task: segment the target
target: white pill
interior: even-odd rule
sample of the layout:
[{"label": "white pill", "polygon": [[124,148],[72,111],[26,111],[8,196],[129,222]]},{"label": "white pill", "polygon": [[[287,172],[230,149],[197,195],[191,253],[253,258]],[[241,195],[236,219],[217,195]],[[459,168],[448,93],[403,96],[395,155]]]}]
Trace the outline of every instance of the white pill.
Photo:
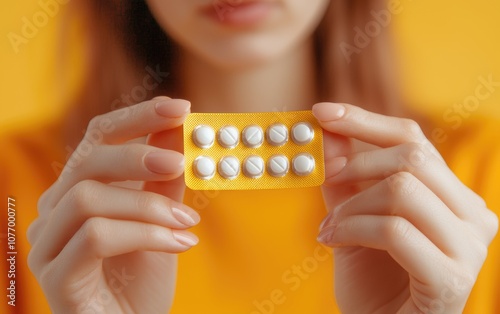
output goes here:
[{"label": "white pill", "polygon": [[246,158],[243,164],[243,171],[246,176],[252,178],[258,178],[262,176],[264,172],[264,162],[262,158],[258,156],[253,155]]},{"label": "white pill", "polygon": [[212,158],[205,156],[199,156],[194,160],[194,164],[193,166],[196,176],[201,179],[208,180],[212,178],[214,176],[215,172],[215,163]]},{"label": "white pill", "polygon": [[307,153],[302,153],[295,156],[292,161],[292,168],[294,173],[300,176],[305,176],[309,174],[314,170],[315,166],[315,161],[313,156]]},{"label": "white pill", "polygon": [[288,172],[289,168],[289,163],[287,157],[283,155],[274,155],[269,159],[267,164],[268,172],[271,175],[275,177],[283,177]]},{"label": "white pill", "polygon": [[222,146],[226,148],[232,148],[236,147],[239,142],[239,131],[236,127],[228,125],[221,128],[218,132],[218,140],[221,146]]},{"label": "white pill", "polygon": [[227,156],[223,158],[219,162],[218,166],[219,174],[224,178],[229,179],[233,179],[237,177],[239,175],[240,171],[240,163],[238,159],[236,157],[232,156]]},{"label": "white pill", "polygon": [[193,134],[193,140],[196,145],[201,148],[209,148],[213,145],[215,138],[215,134],[214,130],[210,126],[204,125],[199,125],[194,129]]},{"label": "white pill", "polygon": [[306,122],[299,122],[294,125],[291,130],[292,135],[292,139],[296,144],[300,145],[304,145],[310,142],[311,142],[314,137],[314,130],[310,123]]},{"label": "white pill", "polygon": [[286,143],[288,139],[288,130],[286,126],[282,124],[273,124],[267,129],[266,134],[267,140],[271,145],[276,146],[280,146]]},{"label": "white pill", "polygon": [[261,127],[256,125],[250,125],[245,128],[242,132],[242,140],[245,146],[252,148],[256,148],[262,145],[264,137],[263,135],[263,131]]}]

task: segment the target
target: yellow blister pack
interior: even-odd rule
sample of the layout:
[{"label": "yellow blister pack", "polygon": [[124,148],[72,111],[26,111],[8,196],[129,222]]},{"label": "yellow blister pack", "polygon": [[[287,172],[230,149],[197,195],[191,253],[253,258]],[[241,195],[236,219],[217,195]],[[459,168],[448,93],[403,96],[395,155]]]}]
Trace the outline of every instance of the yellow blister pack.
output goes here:
[{"label": "yellow blister pack", "polygon": [[184,123],[185,185],[194,190],[230,190],[275,189],[319,186],[324,182],[325,175],[322,128],[310,111],[294,111],[290,112],[242,113],[190,113]]}]

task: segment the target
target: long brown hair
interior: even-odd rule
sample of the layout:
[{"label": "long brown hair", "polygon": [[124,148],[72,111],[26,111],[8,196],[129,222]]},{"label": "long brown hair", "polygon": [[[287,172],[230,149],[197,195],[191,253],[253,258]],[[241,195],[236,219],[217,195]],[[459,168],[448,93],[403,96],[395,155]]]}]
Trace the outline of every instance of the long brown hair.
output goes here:
[{"label": "long brown hair", "polygon": [[[135,86],[139,86],[147,70],[158,68],[169,74],[156,89],[148,91],[141,101],[159,95],[177,97],[176,79],[176,62],[179,50],[175,44],[155,21],[144,0],[102,1],[72,1],[68,6],[68,20],[73,20],[77,15],[83,22],[85,33],[83,38],[86,43],[85,61],[86,77],[72,108],[72,113],[81,124],[72,119],[71,125],[80,129],[84,128],[91,117],[130,104],[123,101],[123,95],[129,93]],[[387,0],[331,0],[325,16],[314,34],[316,50],[318,82],[322,82],[319,98],[323,101],[344,102],[356,104],[372,110],[376,108],[386,114],[400,115],[401,102],[395,77],[394,57],[392,51],[390,27],[380,27],[377,35],[370,39],[370,43],[365,47],[356,47],[354,41],[357,29],[363,30],[367,24],[374,21],[373,13],[383,10],[387,11]],[[358,49],[347,56],[344,48],[349,46]]]}]

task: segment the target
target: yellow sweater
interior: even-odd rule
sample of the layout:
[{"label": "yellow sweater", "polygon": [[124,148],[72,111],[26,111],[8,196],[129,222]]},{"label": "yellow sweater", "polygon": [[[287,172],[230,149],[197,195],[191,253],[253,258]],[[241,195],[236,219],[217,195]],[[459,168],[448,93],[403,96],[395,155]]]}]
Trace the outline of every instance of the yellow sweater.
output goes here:
[{"label": "yellow sweater", "polygon": [[[187,191],[184,201],[200,212],[203,222],[193,230],[201,239],[198,246],[180,255],[178,282],[172,314],[212,313],[223,314],[338,313],[333,294],[331,252],[316,242],[318,226],[325,212],[319,187],[306,189],[265,191]],[[15,198],[17,223],[16,308],[8,306],[5,294],[8,266],[6,256],[2,256],[0,263],[1,275],[0,280],[4,296],[0,306],[0,313],[51,313],[41,290],[26,264],[29,247],[25,233],[30,222],[37,216],[36,203],[39,196],[56,178],[53,162],[65,163],[65,153],[58,127],[46,127],[5,138],[0,144],[2,207],[2,230],[5,230],[8,196]],[[497,143],[500,136],[499,122],[485,119],[468,122],[455,131],[449,132],[447,140],[439,147],[451,167],[463,181],[486,199],[490,208],[500,215],[500,147]],[[500,313],[500,240],[498,236],[490,248],[489,256],[469,300],[465,313]],[[5,237],[1,244],[5,248]]]}]

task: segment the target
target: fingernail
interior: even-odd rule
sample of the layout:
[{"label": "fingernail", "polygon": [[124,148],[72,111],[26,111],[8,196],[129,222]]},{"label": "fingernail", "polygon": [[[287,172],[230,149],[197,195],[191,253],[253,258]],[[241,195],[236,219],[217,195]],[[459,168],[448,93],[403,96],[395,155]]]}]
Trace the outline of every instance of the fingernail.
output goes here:
[{"label": "fingernail", "polygon": [[318,103],[313,106],[312,111],[314,116],[320,121],[332,121],[337,120],[341,118],[345,115],[346,109],[344,105],[336,103]]},{"label": "fingernail", "polygon": [[348,159],[345,157],[335,157],[327,162],[326,165],[326,179],[329,179],[334,177],[338,175],[345,167],[347,163]]},{"label": "fingernail", "polygon": [[319,227],[319,231],[321,231],[324,227],[324,226],[328,225],[331,220],[332,220],[333,216],[331,212],[323,219],[323,221],[321,223]]},{"label": "fingernail", "polygon": [[155,104],[155,110],[159,115],[171,118],[175,118],[180,117],[184,115],[189,112],[191,104],[189,101],[180,99],[169,99],[167,100],[161,100]]},{"label": "fingernail", "polygon": [[334,235],[335,229],[335,225],[331,225],[321,230],[317,238],[317,241],[326,245],[331,245]]},{"label": "fingernail", "polygon": [[180,222],[188,226],[193,226],[197,224],[200,220],[200,217],[198,213],[194,211],[190,210],[189,213],[187,211],[174,207],[171,209],[174,217]]},{"label": "fingernail", "polygon": [[155,173],[162,174],[172,174],[177,173],[184,168],[184,156],[177,152],[172,151],[168,152],[151,152],[147,154],[144,158],[144,163],[147,168],[151,171]]},{"label": "fingernail", "polygon": [[199,242],[199,239],[193,234],[189,232],[180,230],[173,230],[172,232],[174,239],[182,245],[189,246],[191,247],[195,245]]}]

